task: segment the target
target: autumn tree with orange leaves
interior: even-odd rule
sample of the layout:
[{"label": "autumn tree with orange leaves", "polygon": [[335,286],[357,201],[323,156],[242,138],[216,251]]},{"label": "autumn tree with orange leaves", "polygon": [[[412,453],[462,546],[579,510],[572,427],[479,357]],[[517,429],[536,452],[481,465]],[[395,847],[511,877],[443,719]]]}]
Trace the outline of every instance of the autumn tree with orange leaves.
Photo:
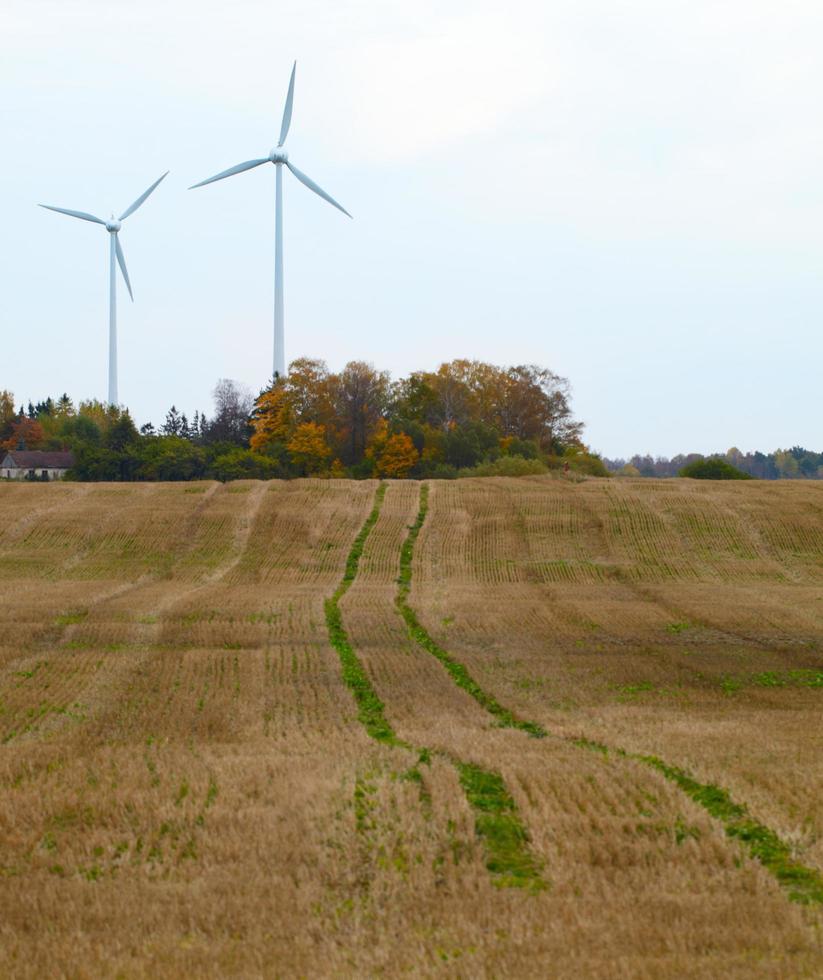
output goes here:
[{"label": "autumn tree with orange leaves", "polygon": [[10,433],[0,446],[3,450],[15,450],[21,447],[28,450],[35,450],[41,448],[44,436],[43,428],[39,421],[23,416],[9,424]]},{"label": "autumn tree with orange leaves", "polygon": [[410,437],[404,433],[398,433],[388,437],[376,460],[378,476],[397,479],[406,478],[418,461],[419,454]]}]

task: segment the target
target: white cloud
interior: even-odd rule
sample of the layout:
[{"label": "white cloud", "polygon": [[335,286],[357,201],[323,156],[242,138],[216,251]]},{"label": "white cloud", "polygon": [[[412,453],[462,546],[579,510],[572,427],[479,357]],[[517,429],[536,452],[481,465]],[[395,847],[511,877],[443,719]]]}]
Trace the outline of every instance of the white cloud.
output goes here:
[{"label": "white cloud", "polygon": [[519,30],[513,14],[477,9],[430,19],[424,18],[407,35],[363,40],[352,48],[339,51],[335,60],[342,83],[335,94],[341,121],[336,133],[349,152],[354,152],[360,162],[414,164],[420,157],[449,152],[453,147],[478,134],[489,140],[508,125],[510,117],[538,104],[549,87],[552,71],[543,54],[543,39]]}]

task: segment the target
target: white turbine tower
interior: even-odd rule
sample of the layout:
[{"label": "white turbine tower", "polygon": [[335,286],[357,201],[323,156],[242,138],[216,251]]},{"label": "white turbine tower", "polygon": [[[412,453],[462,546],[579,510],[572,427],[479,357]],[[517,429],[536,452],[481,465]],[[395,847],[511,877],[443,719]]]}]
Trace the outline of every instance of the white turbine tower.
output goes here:
[{"label": "white turbine tower", "polygon": [[103,225],[110,234],[109,279],[109,359],[108,382],[108,404],[118,405],[117,360],[116,304],[116,280],[115,259],[119,265],[130,296],[133,302],[133,295],[122,248],[119,241],[119,234],[121,223],[138,209],[167,175],[168,170],[142,194],[117,218],[112,214],[108,221],[86,212],[77,211],[46,205],[39,205],[44,208],[91,222]]},{"label": "white turbine tower", "polygon": [[351,214],[313,181],[292,164],[284,147],[291,123],[296,66],[295,62],[292,71],[281,126],[278,144],[267,157],[250,160],[236,165],[189,188],[194,189],[270,162],[276,166],[275,250],[274,358],[274,375],[281,378],[285,374],[283,255],[283,209],[282,168],[284,164],[300,182],[336,208],[351,218]]}]

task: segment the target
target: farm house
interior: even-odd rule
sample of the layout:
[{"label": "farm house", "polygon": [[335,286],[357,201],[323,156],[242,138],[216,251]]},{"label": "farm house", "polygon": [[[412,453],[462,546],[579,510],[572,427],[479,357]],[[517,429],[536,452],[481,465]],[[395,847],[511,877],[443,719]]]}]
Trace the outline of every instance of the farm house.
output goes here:
[{"label": "farm house", "polygon": [[7,479],[29,479],[52,480],[62,478],[70,467],[74,464],[74,458],[72,452],[54,451],[36,451],[20,450],[7,452],[0,466],[0,475]]}]

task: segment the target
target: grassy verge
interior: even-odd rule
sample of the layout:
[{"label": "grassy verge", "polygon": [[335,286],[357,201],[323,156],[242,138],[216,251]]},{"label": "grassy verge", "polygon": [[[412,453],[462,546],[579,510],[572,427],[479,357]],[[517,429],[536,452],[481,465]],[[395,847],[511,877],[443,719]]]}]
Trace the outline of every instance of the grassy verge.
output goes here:
[{"label": "grassy verge", "polygon": [[418,514],[401,548],[399,586],[396,598],[396,605],[406,624],[409,636],[424,649],[438,659],[457,685],[468,693],[486,710],[495,717],[501,726],[522,730],[534,737],[541,738],[546,736],[545,728],[536,723],[520,719],[511,711],[503,706],[474,680],[466,667],[435,642],[419,621],[408,601],[411,586],[412,562],[415,544],[426,517],[428,506],[428,485],[422,484]]}]

